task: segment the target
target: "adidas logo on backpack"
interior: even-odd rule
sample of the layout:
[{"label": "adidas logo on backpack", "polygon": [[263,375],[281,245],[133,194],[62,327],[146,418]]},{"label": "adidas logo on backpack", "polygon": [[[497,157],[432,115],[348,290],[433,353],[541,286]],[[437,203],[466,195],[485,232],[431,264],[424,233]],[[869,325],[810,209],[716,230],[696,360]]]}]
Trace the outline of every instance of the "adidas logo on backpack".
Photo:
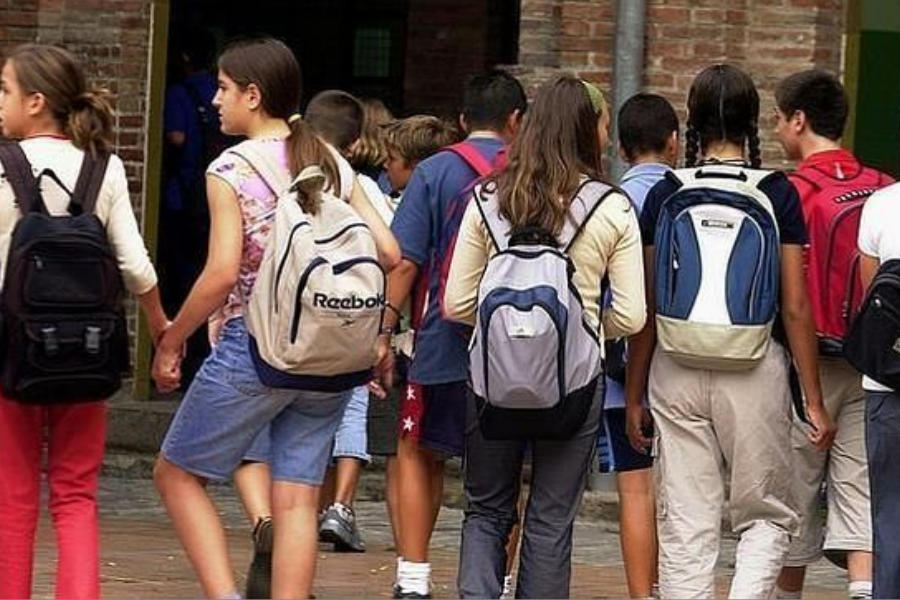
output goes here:
[{"label": "adidas logo on backpack", "polygon": [[688,367],[722,370],[738,370],[752,368],[765,356],[776,311],[779,286],[779,232],[771,200],[758,186],[771,172],[726,165],[677,170],[665,176],[678,180],[679,188],[663,202],[658,219],[655,238],[656,320],[659,346],[673,359]]},{"label": "adidas logo on backpack", "polygon": [[[375,343],[381,323],[385,302],[385,274],[378,260],[374,238],[366,225],[348,204],[324,190],[316,214],[304,213],[283,169],[271,163],[270,157],[246,142],[230,150],[252,166],[272,190],[288,190],[280,196],[275,210],[274,223],[245,314],[250,340],[250,350],[260,380],[267,386],[318,391],[341,391],[365,384],[371,377]],[[317,167],[307,167],[306,176],[324,177]]]},{"label": "adidas logo on backpack", "polygon": [[501,216],[492,182],[475,188],[475,201],[497,250],[488,262],[479,286],[476,323],[470,351],[471,388],[476,400],[482,432],[487,439],[567,439],[582,425],[592,404],[602,369],[600,335],[587,324],[581,299],[572,282],[574,268],[567,254],[584,225],[612,189],[606,184],[589,180],[578,189],[569,209],[570,218],[556,241],[545,233],[540,236],[510,236],[508,222]]}]

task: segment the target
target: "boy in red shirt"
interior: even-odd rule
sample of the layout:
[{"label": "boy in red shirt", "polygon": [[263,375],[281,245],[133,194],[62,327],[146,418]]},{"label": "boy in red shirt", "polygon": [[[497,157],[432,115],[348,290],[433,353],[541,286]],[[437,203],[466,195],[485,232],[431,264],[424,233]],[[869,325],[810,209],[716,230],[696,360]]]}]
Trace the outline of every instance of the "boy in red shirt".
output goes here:
[{"label": "boy in red shirt", "polygon": [[[864,428],[864,396],[857,373],[841,356],[843,338],[864,293],[859,277],[859,254],[856,245],[860,215],[867,197],[893,180],[887,175],[863,165],[853,154],[839,145],[849,111],[847,99],[840,81],[822,70],[805,70],[781,80],[776,90],[776,133],[789,159],[802,161],[789,177],[799,192],[810,240],[806,255],[806,275],[819,343],[819,370],[825,406],[839,428],[831,452],[820,452],[805,441],[805,419],[797,414],[794,429],[795,476],[794,491],[801,517],[801,532],[793,539],[790,553],[778,581],[777,598],[800,598],[806,566],[817,561],[823,554],[838,565],[848,568],[849,598],[871,598],[872,542],[869,487]],[[827,476],[828,518],[824,525],[817,507],[820,487]]]}]

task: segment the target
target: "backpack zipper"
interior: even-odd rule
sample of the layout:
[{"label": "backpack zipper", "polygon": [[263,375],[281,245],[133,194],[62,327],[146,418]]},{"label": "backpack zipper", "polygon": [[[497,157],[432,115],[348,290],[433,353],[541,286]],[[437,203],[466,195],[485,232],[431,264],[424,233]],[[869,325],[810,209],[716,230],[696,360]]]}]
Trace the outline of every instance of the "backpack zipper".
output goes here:
[{"label": "backpack zipper", "polygon": [[296,342],[296,338],[298,333],[302,294],[304,289],[313,270],[323,265],[327,265],[327,260],[321,257],[315,257],[310,263],[304,271],[301,276],[296,289],[294,305],[294,310],[290,338],[292,344]]},{"label": "backpack zipper", "polygon": [[849,331],[851,322],[852,304],[858,276],[861,257],[859,252],[855,252],[852,260],[848,279],[846,283],[846,293],[842,308],[842,317],[844,321],[846,331]]},{"label": "backpack zipper", "polygon": [[864,199],[859,199],[851,205],[841,210],[830,222],[826,233],[826,237],[828,245],[828,250],[826,255],[825,270],[826,276],[830,271],[834,253],[834,235],[837,228],[842,221],[852,213],[857,211],[861,211],[865,203]]},{"label": "backpack zipper", "polygon": [[303,221],[296,224],[291,230],[285,250],[279,263],[271,295],[271,298],[274,299],[274,313],[278,313],[277,293],[285,264],[290,253],[294,236],[300,227],[304,226],[311,226],[308,221]]}]

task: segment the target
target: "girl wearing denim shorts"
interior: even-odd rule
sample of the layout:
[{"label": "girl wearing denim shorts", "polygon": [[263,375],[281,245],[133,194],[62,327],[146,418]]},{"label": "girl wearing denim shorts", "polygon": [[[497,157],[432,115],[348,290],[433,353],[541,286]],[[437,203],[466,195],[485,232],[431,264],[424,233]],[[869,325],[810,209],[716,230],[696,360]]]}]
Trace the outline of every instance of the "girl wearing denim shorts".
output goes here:
[{"label": "girl wearing denim shorts", "polygon": [[[225,480],[238,466],[258,433],[268,426],[271,432],[271,490],[273,545],[271,592],[277,597],[309,597],[311,590],[317,547],[316,499],[330,456],[331,444],[352,389],[330,392],[270,388],[260,383],[248,350],[248,333],[242,316],[262,259],[280,190],[271,190],[253,167],[240,156],[241,146],[247,145],[282,165],[293,177],[308,165],[320,165],[332,187],[339,187],[341,175],[333,156],[297,113],[301,91],[299,65],[289,48],[277,40],[266,38],[233,42],[219,58],[218,90],[212,104],[218,109],[223,133],[246,136],[247,140],[218,157],[207,169],[207,193],[210,207],[211,235],[207,262],[180,312],[160,340],[152,374],[161,391],[175,390],[180,380],[180,363],[184,341],[212,315],[221,326],[218,343],[190,386],[167,433],[155,470],[155,481],[179,537],[208,598],[239,598],[227,551],[224,530],[204,487],[207,480]],[[360,211],[379,240],[383,237],[376,215]],[[315,193],[304,196],[309,203]],[[307,210],[316,210],[313,200]]]}]

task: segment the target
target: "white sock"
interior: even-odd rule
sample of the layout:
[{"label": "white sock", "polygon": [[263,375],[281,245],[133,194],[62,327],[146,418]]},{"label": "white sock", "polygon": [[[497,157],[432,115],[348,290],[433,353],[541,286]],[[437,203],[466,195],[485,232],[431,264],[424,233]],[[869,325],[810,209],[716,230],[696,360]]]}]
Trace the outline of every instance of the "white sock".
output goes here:
[{"label": "white sock", "polygon": [[848,598],[855,600],[872,600],[872,581],[853,581],[848,583]]},{"label": "white sock", "polygon": [[774,598],[777,600],[799,600],[802,596],[802,591],[787,591],[780,588],[776,583]]},{"label": "white sock", "polygon": [[420,563],[403,560],[398,561],[398,572],[397,583],[402,591],[407,592],[414,592],[422,595],[426,595],[430,593],[431,572],[431,566],[429,562]]},{"label": "white sock", "polygon": [[501,598],[512,598],[513,588],[513,578],[512,574],[508,574],[504,576],[503,587],[501,595]]},{"label": "white sock", "polygon": [[400,576],[401,566],[405,561],[402,556],[396,556],[396,562],[395,581],[394,583],[396,586],[399,581]]}]

